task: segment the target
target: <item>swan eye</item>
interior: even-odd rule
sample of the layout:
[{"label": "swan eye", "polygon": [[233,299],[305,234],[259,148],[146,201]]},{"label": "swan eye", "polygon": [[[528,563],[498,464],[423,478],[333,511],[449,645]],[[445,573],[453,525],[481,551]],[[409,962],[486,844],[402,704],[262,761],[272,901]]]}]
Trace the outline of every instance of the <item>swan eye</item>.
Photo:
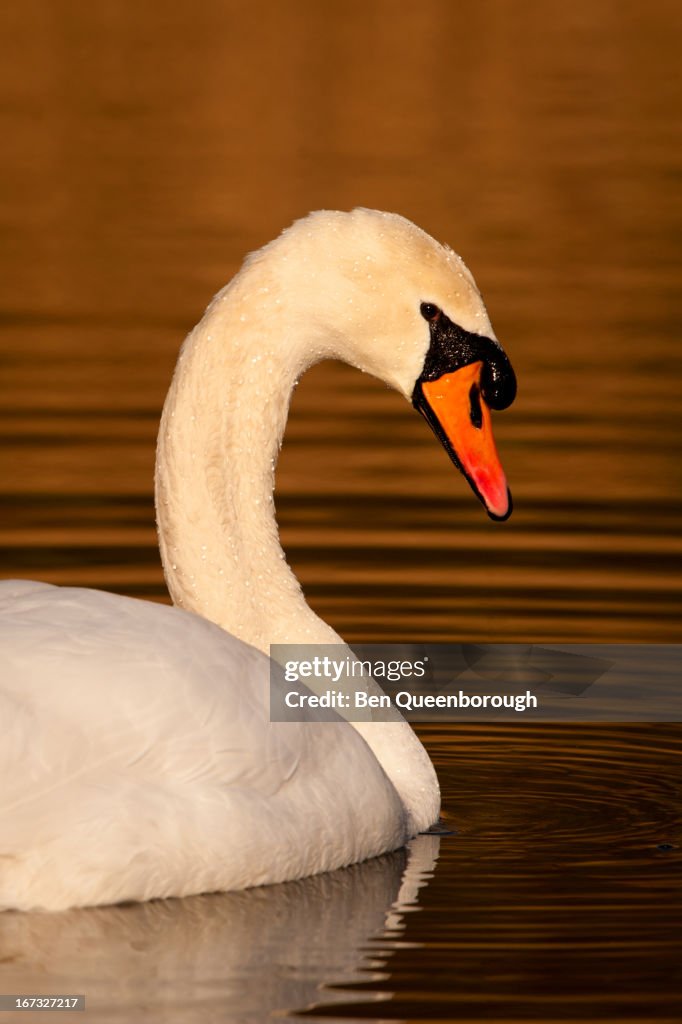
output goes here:
[{"label": "swan eye", "polygon": [[422,303],[420,307],[420,313],[428,322],[435,322],[440,319],[442,312],[439,307],[432,303]]}]

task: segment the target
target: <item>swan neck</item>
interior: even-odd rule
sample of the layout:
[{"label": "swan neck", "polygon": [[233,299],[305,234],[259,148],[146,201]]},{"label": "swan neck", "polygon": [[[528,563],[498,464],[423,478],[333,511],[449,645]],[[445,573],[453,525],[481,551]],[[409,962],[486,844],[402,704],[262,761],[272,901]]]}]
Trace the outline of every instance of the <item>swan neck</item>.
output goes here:
[{"label": "swan neck", "polygon": [[310,343],[300,339],[282,315],[273,323],[245,312],[238,289],[229,287],[217,296],[203,319],[184,344],[163,412],[157,451],[156,495],[161,554],[168,587],[175,603],[210,620],[249,643],[267,652],[271,643],[339,641],[337,636],[306,604],[298,582],[287,563],[280,544],[274,509],[274,475],[293,387],[310,362]]},{"label": "swan neck", "polygon": [[[373,372],[375,368],[356,357],[348,331],[324,333],[324,320],[286,307],[286,291],[259,284],[258,267],[247,268],[216,298],[183,347],[162,416],[157,449],[156,498],[161,558],[173,602],[214,622],[247,643],[269,654],[270,644],[341,643],[341,638],[309,608],[280,545],[274,509],[274,474],[293,388],[299,377],[314,361],[334,356]],[[354,722],[399,794],[405,810],[405,835],[412,835],[433,823],[439,811],[438,786],[433,767],[422,745],[404,720],[386,723]]]}]

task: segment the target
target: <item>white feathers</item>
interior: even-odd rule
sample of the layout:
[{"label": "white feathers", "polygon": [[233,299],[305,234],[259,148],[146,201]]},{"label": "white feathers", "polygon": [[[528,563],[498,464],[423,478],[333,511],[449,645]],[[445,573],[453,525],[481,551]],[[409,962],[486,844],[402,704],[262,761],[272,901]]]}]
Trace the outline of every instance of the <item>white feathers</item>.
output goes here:
[{"label": "white feathers", "polygon": [[[269,723],[269,659],[206,620],[180,610],[100,592],[42,586],[12,599],[12,609],[0,616],[0,707],[4,739],[0,751],[0,907],[62,909],[71,906],[241,888],[311,874],[352,862],[400,845],[406,838],[404,814],[399,799],[364,741],[347,724]],[[338,781],[357,772],[363,780],[362,792]]]}]

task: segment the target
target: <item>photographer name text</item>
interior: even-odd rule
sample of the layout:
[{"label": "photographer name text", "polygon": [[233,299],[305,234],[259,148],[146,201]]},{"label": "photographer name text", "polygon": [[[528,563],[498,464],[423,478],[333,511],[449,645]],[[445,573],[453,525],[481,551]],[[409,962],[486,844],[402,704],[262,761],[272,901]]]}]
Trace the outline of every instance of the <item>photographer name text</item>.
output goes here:
[{"label": "photographer name text", "polygon": [[396,693],[393,698],[386,694],[370,694],[363,690],[357,690],[350,693],[339,690],[327,690],[320,694],[308,693],[292,690],[285,693],[285,703],[288,708],[317,708],[346,710],[395,708],[405,710],[456,708],[461,709],[504,709],[522,712],[538,706],[537,698],[529,691],[524,694],[468,694],[461,690],[456,694],[423,694],[402,690]]}]

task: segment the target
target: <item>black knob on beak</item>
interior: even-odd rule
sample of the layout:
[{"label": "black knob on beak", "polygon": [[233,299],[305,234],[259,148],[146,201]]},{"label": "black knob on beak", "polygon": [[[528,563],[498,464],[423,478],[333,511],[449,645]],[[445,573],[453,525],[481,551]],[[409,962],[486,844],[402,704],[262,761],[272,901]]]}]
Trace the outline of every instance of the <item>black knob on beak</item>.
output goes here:
[{"label": "black knob on beak", "polygon": [[504,410],[512,404],[516,395],[517,385],[515,373],[508,358],[502,349],[490,339],[481,339],[490,343],[490,348],[487,354],[483,357],[484,365],[482,376],[482,391],[484,399],[491,409]]},{"label": "black knob on beak", "polygon": [[[496,410],[506,409],[514,400],[517,388],[515,373],[506,354],[498,343],[490,338],[467,331],[453,322],[433,304],[422,303],[422,313],[429,322],[431,342],[418,383],[432,381],[474,362],[482,361],[484,365],[482,375],[482,395],[489,408]],[[428,318],[424,312],[425,307],[436,310],[439,315]]]}]

